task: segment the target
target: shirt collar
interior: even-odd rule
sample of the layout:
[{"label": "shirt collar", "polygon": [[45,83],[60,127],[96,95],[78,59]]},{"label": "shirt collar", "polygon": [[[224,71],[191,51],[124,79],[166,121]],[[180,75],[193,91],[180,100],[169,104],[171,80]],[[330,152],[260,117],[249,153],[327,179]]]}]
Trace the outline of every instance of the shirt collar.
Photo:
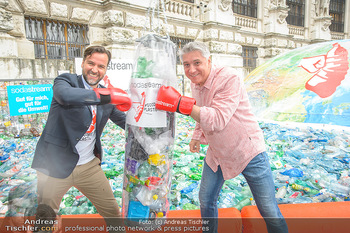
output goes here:
[{"label": "shirt collar", "polygon": [[93,88],[87,83],[83,77],[83,75],[81,75],[81,78],[83,83],[85,87],[85,89],[87,89],[92,90]]}]

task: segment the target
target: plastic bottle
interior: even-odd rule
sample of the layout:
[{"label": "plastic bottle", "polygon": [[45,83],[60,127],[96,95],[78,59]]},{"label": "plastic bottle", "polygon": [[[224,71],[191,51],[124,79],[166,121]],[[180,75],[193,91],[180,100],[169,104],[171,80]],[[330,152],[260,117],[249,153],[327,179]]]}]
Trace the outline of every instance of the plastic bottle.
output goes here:
[{"label": "plastic bottle", "polygon": [[235,194],[233,193],[223,193],[223,192],[219,195],[221,195],[219,201],[220,201],[219,204],[219,208],[226,208],[233,207],[233,206],[238,204],[238,200],[235,198]]},{"label": "plastic bottle", "polygon": [[296,181],[295,179],[295,183],[304,187],[304,188],[308,188],[306,187],[313,189],[318,189],[322,188],[318,185],[314,184],[309,180],[304,181],[302,180],[297,179]]},{"label": "plastic bottle", "polygon": [[308,187],[305,187],[303,190],[306,195],[311,196],[317,195],[319,192],[320,191],[316,189],[312,189]]},{"label": "plastic bottle", "polygon": [[311,184],[314,185],[317,189],[321,189],[324,188],[320,185],[318,180],[316,179],[314,180],[310,180]]},{"label": "plastic bottle", "polygon": [[327,189],[331,190],[336,193],[338,194],[342,194],[343,195],[348,196],[350,192],[350,187],[345,186],[340,184],[336,182],[329,182],[324,180],[320,180],[319,182],[320,186],[321,186]]},{"label": "plastic bottle", "polygon": [[201,174],[195,173],[191,174],[188,176],[193,180],[197,180],[195,181],[201,180]]},{"label": "plastic bottle", "polygon": [[251,197],[250,199],[251,203],[251,205],[256,205],[256,203],[254,199],[254,198]]},{"label": "plastic bottle", "polygon": [[290,196],[288,197],[291,198],[297,198],[303,195],[302,194],[301,192],[295,192]]},{"label": "plastic bottle", "polygon": [[158,198],[158,199],[151,201],[153,202],[149,205],[150,209],[155,209],[153,210],[161,209],[162,207],[165,203],[164,199],[162,199]]},{"label": "plastic bottle", "polygon": [[135,195],[138,200],[143,204],[141,205],[147,206],[151,205],[154,199],[153,198],[153,194],[146,186],[142,186],[142,187],[139,192]]},{"label": "plastic bottle", "polygon": [[321,192],[317,195],[315,195],[315,196],[311,198],[313,202],[317,203],[318,202],[322,202],[331,196],[329,193],[321,193]]},{"label": "plastic bottle", "polygon": [[236,209],[240,210],[245,206],[251,205],[251,198],[249,197],[247,197],[245,198],[238,203],[238,204],[234,206]]},{"label": "plastic bottle", "polygon": [[301,196],[299,197],[294,199],[293,202],[294,204],[301,203],[311,203],[314,201],[309,197]]},{"label": "plastic bottle", "polygon": [[280,173],[283,175],[288,175],[290,177],[302,177],[303,175],[303,171],[297,168],[293,168],[286,170]]},{"label": "plastic bottle", "polygon": [[298,184],[294,183],[291,185],[291,186],[293,190],[295,190],[299,191],[304,189],[304,187]]},{"label": "plastic bottle", "polygon": [[190,203],[187,203],[183,205],[182,208],[184,210],[194,210],[199,208],[195,205]]},{"label": "plastic bottle", "polygon": [[146,161],[144,162],[139,166],[138,170],[138,174],[139,178],[147,177],[151,175],[152,171],[151,170],[151,165]]},{"label": "plastic bottle", "polygon": [[316,164],[323,167],[327,172],[332,173],[336,173],[336,171],[338,171],[343,170],[344,166],[344,164],[339,161],[331,159],[322,159],[324,160],[320,160],[316,161]]},{"label": "plastic bottle", "polygon": [[284,198],[286,195],[287,191],[286,186],[283,186],[279,188],[275,196],[277,198]]},{"label": "plastic bottle", "polygon": [[65,198],[64,196],[63,201],[64,207],[71,207],[73,205],[74,201],[75,201],[73,196],[68,194],[65,194]]},{"label": "plastic bottle", "polygon": [[198,185],[198,182],[195,182],[193,183],[187,187],[183,189],[180,191],[182,195],[183,194],[188,194],[188,193],[193,191]]}]

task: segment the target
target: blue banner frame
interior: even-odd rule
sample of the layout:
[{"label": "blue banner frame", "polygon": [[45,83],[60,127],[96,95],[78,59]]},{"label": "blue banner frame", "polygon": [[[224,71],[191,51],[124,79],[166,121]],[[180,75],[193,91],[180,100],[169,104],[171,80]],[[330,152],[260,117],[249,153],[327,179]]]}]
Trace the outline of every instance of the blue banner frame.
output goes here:
[{"label": "blue banner frame", "polygon": [[43,84],[41,85],[21,85],[7,86],[8,101],[9,103],[10,116],[26,115],[47,112],[49,111],[53,95],[52,84]]}]

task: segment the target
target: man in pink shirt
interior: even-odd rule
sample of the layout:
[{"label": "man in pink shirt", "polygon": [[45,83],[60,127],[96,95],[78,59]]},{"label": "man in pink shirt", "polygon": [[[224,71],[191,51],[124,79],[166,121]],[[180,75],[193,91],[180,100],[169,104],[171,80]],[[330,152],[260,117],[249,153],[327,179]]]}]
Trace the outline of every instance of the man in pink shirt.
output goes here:
[{"label": "man in pink shirt", "polygon": [[257,206],[266,223],[268,233],[287,233],[288,229],[286,222],[280,211],[275,198],[275,187],[266,151],[263,133],[253,115],[243,81],[231,68],[214,66],[211,62],[210,53],[207,47],[202,42],[189,42],[180,52],[180,57],[183,63],[186,76],[190,79],[193,98],[182,96],[173,88],[162,86],[158,93],[156,105],[156,109],[174,112],[178,112],[192,117],[197,123],[189,146],[191,152],[199,152],[200,144],[209,144],[204,163],[199,195],[201,214],[202,218],[209,219],[209,232],[217,232],[217,223],[218,211],[217,202],[219,194],[225,180],[233,178],[242,173],[250,188]]}]

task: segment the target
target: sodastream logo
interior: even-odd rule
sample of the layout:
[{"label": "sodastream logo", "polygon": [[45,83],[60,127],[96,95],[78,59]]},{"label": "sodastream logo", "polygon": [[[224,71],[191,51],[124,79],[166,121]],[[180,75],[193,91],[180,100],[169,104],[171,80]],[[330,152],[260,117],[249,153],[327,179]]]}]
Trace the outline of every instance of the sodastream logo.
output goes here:
[{"label": "sodastream logo", "polygon": [[16,88],[17,86],[11,86],[10,92],[13,94],[20,93],[26,93],[43,92],[48,92],[52,90],[52,86],[20,86],[17,88]]}]

